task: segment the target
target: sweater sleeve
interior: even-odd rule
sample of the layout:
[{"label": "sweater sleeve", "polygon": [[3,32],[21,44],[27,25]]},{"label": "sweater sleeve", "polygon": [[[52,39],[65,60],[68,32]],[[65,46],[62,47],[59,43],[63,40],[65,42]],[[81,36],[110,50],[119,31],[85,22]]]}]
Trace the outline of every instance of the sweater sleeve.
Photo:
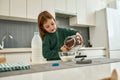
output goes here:
[{"label": "sweater sleeve", "polygon": [[75,29],[72,28],[68,29],[64,29],[64,34],[67,38],[67,36],[75,35],[78,31]]},{"label": "sweater sleeve", "polygon": [[43,43],[43,54],[44,58],[46,58],[48,60],[59,60],[60,59],[58,53],[60,51],[57,45],[54,49],[50,49],[51,46],[49,41],[50,41],[48,37],[45,37]]}]

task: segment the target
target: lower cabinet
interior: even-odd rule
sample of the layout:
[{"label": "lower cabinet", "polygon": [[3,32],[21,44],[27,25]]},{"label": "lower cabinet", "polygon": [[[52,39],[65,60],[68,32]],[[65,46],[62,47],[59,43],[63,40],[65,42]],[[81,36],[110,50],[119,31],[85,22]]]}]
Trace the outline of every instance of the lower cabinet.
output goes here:
[{"label": "lower cabinet", "polygon": [[10,54],[6,54],[6,57],[7,61],[6,59],[7,63],[25,63],[29,64],[30,63],[31,53],[8,53]]}]

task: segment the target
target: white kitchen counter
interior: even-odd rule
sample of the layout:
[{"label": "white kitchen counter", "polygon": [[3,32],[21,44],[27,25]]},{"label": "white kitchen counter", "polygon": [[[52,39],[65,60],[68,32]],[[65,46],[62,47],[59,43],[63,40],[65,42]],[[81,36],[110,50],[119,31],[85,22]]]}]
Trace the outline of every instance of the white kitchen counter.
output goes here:
[{"label": "white kitchen counter", "polygon": [[[31,53],[32,52],[31,48],[5,48],[1,50],[0,49],[0,53],[29,53],[27,52]],[[82,47],[81,50],[105,50],[105,48],[103,47]]]},{"label": "white kitchen counter", "polygon": [[105,50],[107,48],[103,47],[82,47],[81,50]]},{"label": "white kitchen counter", "polygon": [[[61,62],[60,61],[59,66],[52,66],[53,63],[42,64],[34,65],[31,66],[30,70],[13,71],[9,72],[4,72],[0,73],[0,80],[99,80],[105,77],[106,77],[110,76],[111,72],[111,70],[115,68],[115,69],[119,70],[120,69],[119,66],[117,67],[113,67],[116,65],[119,65],[120,65],[120,60],[118,59],[107,59],[103,58],[105,59],[94,59],[92,64],[76,64],[72,62]],[[115,65],[113,66],[111,69],[111,65]]]},{"label": "white kitchen counter", "polygon": [[[17,63],[18,62],[31,63],[31,55],[32,51],[31,48],[5,48],[2,50],[0,50],[0,57],[5,57],[6,58],[8,63]],[[81,50],[81,55],[87,55],[88,60],[89,59],[96,58],[101,58],[105,57],[106,53],[105,55],[105,48],[103,47],[82,47]]]},{"label": "white kitchen counter", "polygon": [[0,49],[0,53],[31,53],[32,52],[31,48],[5,48],[1,50]]}]

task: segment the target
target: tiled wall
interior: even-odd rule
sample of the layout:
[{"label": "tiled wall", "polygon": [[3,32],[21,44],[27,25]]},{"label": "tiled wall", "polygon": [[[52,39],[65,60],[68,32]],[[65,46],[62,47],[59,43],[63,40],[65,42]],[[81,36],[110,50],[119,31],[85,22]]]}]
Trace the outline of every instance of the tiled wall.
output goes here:
[{"label": "tiled wall", "polygon": [[5,47],[7,48],[11,47],[13,48],[17,47],[15,48],[20,47],[18,48],[23,47],[31,47],[31,41],[34,34],[34,31],[36,31],[37,25],[36,23],[25,22],[17,21],[2,20],[0,20],[0,43],[1,41],[3,36],[7,34],[8,33],[10,33],[13,37],[13,39],[11,39],[7,36],[8,37],[4,40],[5,42]]},{"label": "tiled wall", "polygon": [[[16,21],[4,20],[0,20],[0,45],[1,43],[2,37],[7,34],[10,33],[13,37],[13,39],[11,39],[7,36],[8,37],[4,40],[5,42],[5,48],[20,48],[27,47],[31,47],[31,41],[34,34],[34,31],[38,30],[37,25],[37,23],[27,22]],[[69,23],[69,22],[68,18],[58,17],[56,17],[57,25],[61,27],[63,27],[70,28]],[[87,45],[87,41],[89,37],[89,32],[88,28],[74,27],[72,27],[78,29],[83,36],[85,43],[86,47]]]}]

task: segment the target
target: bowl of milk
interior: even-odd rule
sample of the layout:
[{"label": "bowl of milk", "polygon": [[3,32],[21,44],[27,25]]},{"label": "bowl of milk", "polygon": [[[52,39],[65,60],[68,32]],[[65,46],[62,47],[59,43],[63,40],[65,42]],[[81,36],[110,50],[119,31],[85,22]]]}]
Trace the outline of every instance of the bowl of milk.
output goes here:
[{"label": "bowl of milk", "polygon": [[75,57],[75,52],[58,52],[59,54],[60,59],[63,61],[73,61],[73,60]]}]

